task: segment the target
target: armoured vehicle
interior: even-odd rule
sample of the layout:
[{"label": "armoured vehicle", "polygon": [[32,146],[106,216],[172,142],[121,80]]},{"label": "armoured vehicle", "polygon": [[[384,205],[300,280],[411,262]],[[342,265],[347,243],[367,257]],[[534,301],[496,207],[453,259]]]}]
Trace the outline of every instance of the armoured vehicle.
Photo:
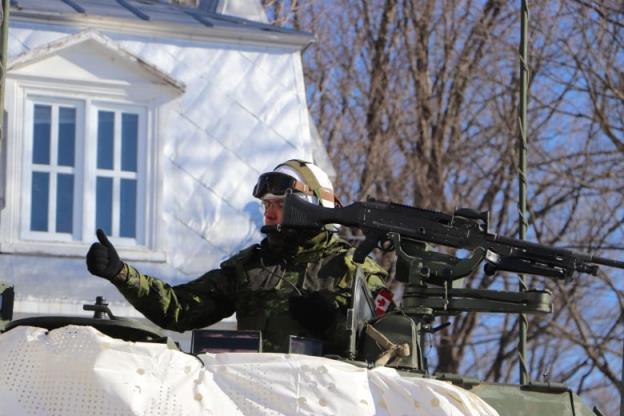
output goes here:
[{"label": "armoured vehicle", "polygon": [[[346,356],[334,358],[362,367],[386,366],[395,368],[403,376],[444,380],[475,393],[502,415],[601,415],[599,408],[591,410],[565,385],[553,382],[542,383],[532,382],[522,385],[488,383],[467,375],[449,374],[430,374],[423,350],[426,335],[440,329],[434,325],[437,317],[476,312],[493,313],[530,313],[545,314],[551,311],[552,294],[544,290],[530,290],[523,292],[511,292],[461,288],[461,280],[482,265],[489,274],[504,271],[535,274],[560,279],[569,279],[576,273],[597,274],[598,264],[624,269],[624,263],[495,235],[488,232],[488,214],[463,209],[451,215],[378,201],[355,203],[343,208],[323,208],[308,203],[290,194],[285,201],[283,223],[278,227],[301,228],[318,228],[326,224],[337,223],[361,228],[366,236],[354,254],[355,261],[362,260],[375,247],[396,251],[397,258],[396,278],[404,283],[406,288],[401,307],[381,314],[376,313],[376,304],[359,273],[352,287],[352,302],[347,318],[350,340]],[[94,311],[94,318],[48,317],[28,318],[11,321],[12,287],[3,287],[2,318],[6,322],[5,331],[24,325],[54,329],[68,324],[92,326],[110,336],[130,341],[172,343],[156,329],[136,321],[115,317],[100,297],[94,305],[85,305],[84,309]],[[434,251],[432,244],[470,250],[470,254],[463,258],[441,251]]]},{"label": "armoured vehicle", "polygon": [[[463,278],[474,272],[482,265],[486,274],[491,275],[500,272],[524,273],[565,280],[571,279],[578,273],[597,274],[599,265],[624,269],[624,262],[579,253],[500,236],[489,232],[489,213],[464,209],[448,214],[379,201],[359,202],[342,208],[330,209],[313,206],[290,194],[286,199],[282,227],[311,228],[334,223],[361,228],[365,237],[356,250],[353,258],[360,261],[375,247],[396,252],[396,279],[405,284],[402,306],[395,311],[375,317],[375,305],[358,277],[353,290],[353,300],[350,356],[372,365],[388,365],[398,369],[406,376],[428,376],[428,367],[423,353],[426,335],[441,328],[433,326],[436,317],[476,312],[491,313],[528,313],[545,314],[552,311],[552,293],[546,290],[532,290],[514,292],[461,288]],[[455,383],[474,392],[504,415],[562,414],[569,415],[602,414],[596,406],[591,410],[564,384],[553,382],[531,382],[521,385],[482,382],[475,378],[454,374],[441,374],[432,376]],[[469,256],[460,258],[439,249],[450,248],[470,250]]]},{"label": "armoured vehicle", "polygon": [[[589,409],[567,386],[553,382],[545,383],[532,382],[522,385],[488,383],[467,375],[449,374],[430,374],[423,350],[427,333],[436,332],[436,317],[476,312],[495,313],[532,313],[545,314],[551,311],[552,294],[547,291],[506,292],[461,288],[461,279],[484,263],[487,272],[510,271],[567,279],[577,272],[595,274],[597,264],[624,268],[622,263],[498,237],[488,232],[487,214],[464,210],[448,215],[378,202],[352,207],[346,211],[321,209],[301,205],[297,199],[288,197],[283,227],[316,227],[328,223],[339,223],[363,228],[367,238],[360,247],[358,254],[361,258],[378,245],[397,253],[397,278],[407,285],[402,307],[377,317],[374,302],[361,279],[356,279],[352,291],[352,302],[348,321],[351,335],[348,356],[337,358],[362,367],[387,366],[396,368],[403,377],[433,378],[448,381],[475,393],[503,415],[601,415],[597,408]],[[35,326],[52,330],[67,325],[91,326],[108,335],[128,341],[171,343],[159,330],[136,321],[115,317],[101,298],[84,309],[94,311],[93,318],[58,316],[12,320],[13,288],[0,283],[0,332],[6,332],[18,327]],[[460,258],[443,251],[432,251],[428,243],[473,250],[467,258]]]}]

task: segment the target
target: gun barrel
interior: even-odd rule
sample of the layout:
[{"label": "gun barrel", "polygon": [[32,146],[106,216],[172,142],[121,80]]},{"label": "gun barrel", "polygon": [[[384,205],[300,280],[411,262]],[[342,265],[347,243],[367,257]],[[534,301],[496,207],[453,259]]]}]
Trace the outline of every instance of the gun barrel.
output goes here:
[{"label": "gun barrel", "polygon": [[624,262],[610,259],[596,256],[591,256],[591,258],[590,262],[606,266],[615,268],[624,269]]},{"label": "gun barrel", "polygon": [[514,247],[525,252],[524,257],[528,257],[548,263],[557,264],[564,267],[573,267],[574,270],[595,275],[598,269],[598,265],[617,268],[624,269],[624,262],[578,252],[567,249],[547,246],[532,242],[523,240],[517,240],[512,238],[501,236],[493,235],[485,239],[490,241],[495,251],[499,250],[503,254],[507,254],[518,255],[518,253],[513,253]]}]

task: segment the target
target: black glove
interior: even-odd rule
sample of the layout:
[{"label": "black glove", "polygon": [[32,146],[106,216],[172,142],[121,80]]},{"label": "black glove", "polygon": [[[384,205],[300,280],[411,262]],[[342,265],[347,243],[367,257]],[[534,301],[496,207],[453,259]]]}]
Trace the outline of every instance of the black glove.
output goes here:
[{"label": "black glove", "polygon": [[98,229],[96,233],[99,242],[93,243],[86,256],[86,262],[89,272],[97,276],[105,278],[110,280],[120,272],[123,266],[123,263],[120,259],[114,247],[110,242],[102,229]]},{"label": "black glove", "polygon": [[331,325],[336,321],[338,310],[338,306],[335,300],[334,293],[327,291],[320,292],[316,291],[306,293],[300,296],[294,296],[289,299],[289,309],[291,316],[307,329],[317,336],[322,336]]}]

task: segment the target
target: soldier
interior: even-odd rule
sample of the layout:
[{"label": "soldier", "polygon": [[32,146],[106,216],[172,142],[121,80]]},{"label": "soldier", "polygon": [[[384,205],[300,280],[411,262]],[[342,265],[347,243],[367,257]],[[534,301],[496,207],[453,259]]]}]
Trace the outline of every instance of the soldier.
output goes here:
[{"label": "soldier", "polygon": [[[122,261],[102,230],[97,231],[98,242],[92,245],[86,257],[87,269],[93,274],[110,280],[129,302],[153,322],[163,328],[182,331],[208,326],[236,313],[238,330],[262,330],[263,352],[288,352],[289,335],[312,337],[323,341],[325,354],[342,354],[348,346],[345,316],[351,295],[350,290],[358,266],[352,261],[353,247],[328,228],[309,231],[279,230],[270,227],[281,223],[284,197],[289,191],[312,203],[334,208],[337,200],[334,196],[333,187],[326,173],[314,164],[298,160],[290,160],[277,166],[273,171],[260,175],[252,194],[263,203],[266,238],[221,263],[220,268],[209,271],[197,279],[187,283],[172,287],[163,281],[143,274],[133,267]],[[386,272],[369,258],[362,266],[367,285],[372,293],[384,287]]]}]

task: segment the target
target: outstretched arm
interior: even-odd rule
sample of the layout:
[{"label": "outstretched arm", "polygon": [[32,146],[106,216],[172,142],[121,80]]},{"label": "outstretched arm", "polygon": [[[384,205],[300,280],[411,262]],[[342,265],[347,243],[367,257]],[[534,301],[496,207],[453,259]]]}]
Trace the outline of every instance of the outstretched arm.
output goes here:
[{"label": "outstretched arm", "polygon": [[111,281],[131,304],[153,322],[163,328],[179,331],[208,326],[234,313],[234,293],[233,288],[235,277],[222,270],[212,270],[194,281],[176,286],[172,286],[160,279],[143,274],[133,267],[121,261],[114,247],[102,230],[97,230],[98,241],[92,245],[86,257],[87,268],[93,274]]},{"label": "outstretched arm", "polygon": [[179,331],[183,331],[208,326],[234,313],[234,303],[233,292],[230,287],[233,283],[233,277],[228,276],[223,270],[211,270],[196,280],[177,286],[172,286],[160,279],[143,274],[130,265],[125,265],[119,275],[126,274],[125,279],[120,278],[111,280],[126,299],[138,310],[154,323],[164,328]]}]

